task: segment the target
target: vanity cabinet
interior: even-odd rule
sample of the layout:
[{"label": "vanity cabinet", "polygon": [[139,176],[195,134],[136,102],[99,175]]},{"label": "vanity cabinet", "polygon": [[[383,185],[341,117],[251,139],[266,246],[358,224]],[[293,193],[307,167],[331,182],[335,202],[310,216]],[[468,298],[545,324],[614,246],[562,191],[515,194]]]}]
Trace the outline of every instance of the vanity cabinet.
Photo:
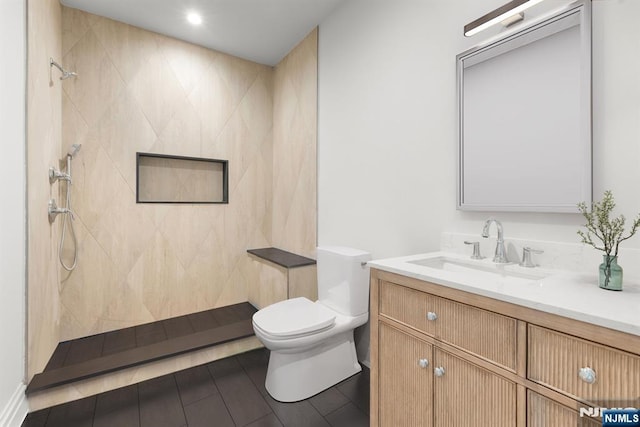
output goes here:
[{"label": "vanity cabinet", "polygon": [[462,426],[473,420],[476,425],[490,425],[494,427],[510,426],[515,425],[515,417],[516,389],[515,384],[487,370],[466,361],[446,351],[437,348],[425,341],[382,322],[379,326],[379,356],[378,375],[380,408],[379,407],[380,426]]},{"label": "vanity cabinet", "polygon": [[425,281],[373,268],[371,272],[371,426],[391,427],[416,426],[458,427],[463,426],[506,426],[567,427],[600,425],[600,419],[580,415],[580,408],[599,407],[640,406],[640,338],[633,335]]},{"label": "vanity cabinet", "polygon": [[412,426],[429,427],[433,425],[433,407],[432,403],[433,388],[432,359],[433,349],[430,344],[422,340],[383,323],[379,329],[379,339],[381,344],[379,354],[379,395],[381,404],[379,410],[380,426]]},{"label": "vanity cabinet", "polygon": [[527,426],[532,427],[563,427],[567,426],[576,427],[600,427],[602,423],[591,418],[585,417],[580,417],[578,412],[570,409],[558,403],[539,394],[529,390],[527,394]]},{"label": "vanity cabinet", "polygon": [[505,427],[514,426],[516,421],[516,384],[491,371],[486,369],[446,351],[434,348],[434,385],[433,394],[434,426],[463,426],[467,425],[480,426]]}]

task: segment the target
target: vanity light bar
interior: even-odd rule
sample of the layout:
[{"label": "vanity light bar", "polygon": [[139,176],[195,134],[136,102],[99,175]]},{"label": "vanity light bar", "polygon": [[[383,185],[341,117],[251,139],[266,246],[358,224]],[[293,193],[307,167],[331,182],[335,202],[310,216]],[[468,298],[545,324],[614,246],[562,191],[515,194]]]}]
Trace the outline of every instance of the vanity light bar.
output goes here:
[{"label": "vanity light bar", "polygon": [[513,0],[508,3],[490,12],[476,20],[464,26],[464,35],[467,37],[474,35],[507,18],[517,14],[539,3],[544,0]]}]

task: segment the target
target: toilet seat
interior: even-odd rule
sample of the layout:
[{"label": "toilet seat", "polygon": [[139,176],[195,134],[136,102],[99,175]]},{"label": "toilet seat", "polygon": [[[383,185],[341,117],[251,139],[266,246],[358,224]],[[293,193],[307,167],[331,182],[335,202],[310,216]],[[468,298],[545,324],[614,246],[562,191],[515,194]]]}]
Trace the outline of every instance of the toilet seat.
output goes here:
[{"label": "toilet seat", "polygon": [[279,302],[260,310],[253,315],[253,325],[258,328],[265,334],[274,339],[288,339],[313,334],[333,327],[336,317],[336,313],[322,304],[313,302],[304,297],[300,297]]}]

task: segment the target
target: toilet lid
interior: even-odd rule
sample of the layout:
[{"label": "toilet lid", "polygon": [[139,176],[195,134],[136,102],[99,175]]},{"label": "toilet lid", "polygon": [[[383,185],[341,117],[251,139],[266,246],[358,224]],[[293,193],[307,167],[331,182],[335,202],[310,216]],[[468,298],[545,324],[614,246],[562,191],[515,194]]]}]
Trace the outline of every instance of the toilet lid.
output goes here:
[{"label": "toilet lid", "polygon": [[333,325],[336,316],[333,311],[321,304],[313,302],[304,297],[300,297],[278,302],[260,310],[254,314],[253,321],[257,326],[265,332],[275,337],[286,337],[307,334]]}]

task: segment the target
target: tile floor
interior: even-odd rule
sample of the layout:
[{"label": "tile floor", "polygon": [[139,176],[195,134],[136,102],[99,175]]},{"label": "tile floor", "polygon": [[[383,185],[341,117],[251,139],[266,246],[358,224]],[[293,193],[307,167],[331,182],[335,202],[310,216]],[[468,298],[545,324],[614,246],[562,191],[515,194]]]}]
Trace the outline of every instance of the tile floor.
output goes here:
[{"label": "tile floor", "polygon": [[369,425],[369,370],[364,366],[362,372],[307,400],[294,403],[281,403],[274,400],[267,394],[264,385],[268,360],[268,350],[260,349],[102,394],[29,414],[22,427],[173,427],[280,426],[303,427],[327,426],[342,427],[365,427]]}]

